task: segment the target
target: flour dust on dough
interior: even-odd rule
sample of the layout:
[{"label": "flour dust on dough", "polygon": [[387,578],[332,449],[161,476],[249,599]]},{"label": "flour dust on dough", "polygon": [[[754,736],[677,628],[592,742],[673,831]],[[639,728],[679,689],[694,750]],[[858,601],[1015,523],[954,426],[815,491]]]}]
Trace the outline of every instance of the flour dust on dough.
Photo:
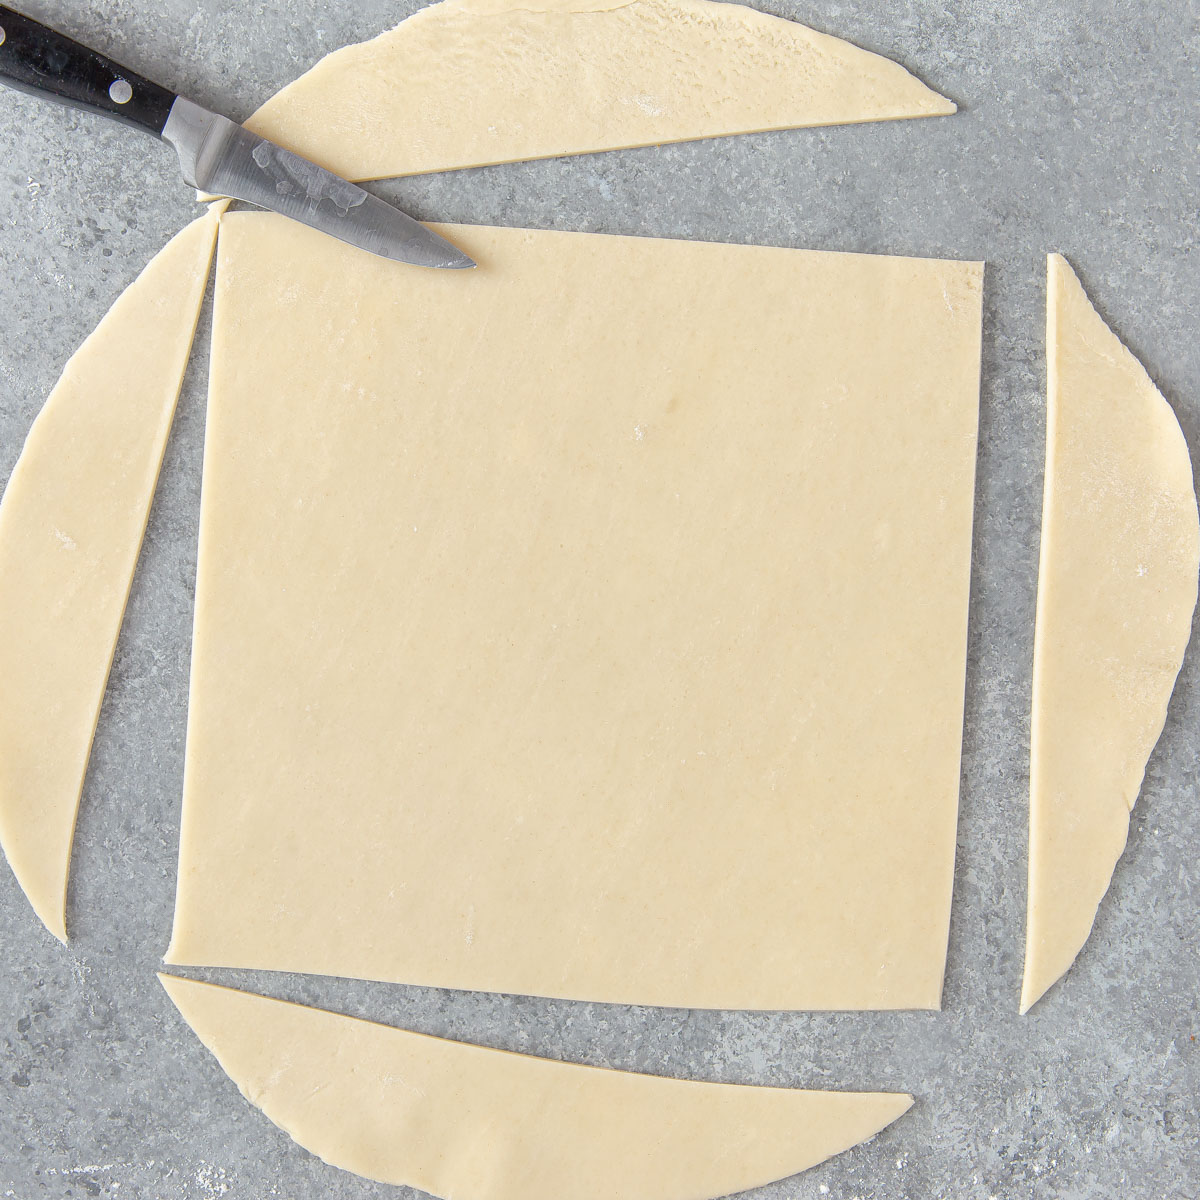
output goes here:
[{"label": "flour dust on dough", "polygon": [[0,812],[0,845],[36,913],[56,938],[66,941],[65,900],[74,826],[89,753],[117,638],[208,276],[217,229],[216,215],[209,213],[178,234],[125,291],[69,363],[33,425],[0,504]]},{"label": "flour dust on dough", "polygon": [[177,905],[169,961],[318,973],[488,991],[686,1007],[794,1009],[937,1008],[943,977],[955,850],[979,375],[980,264],[465,226],[444,231],[481,265],[470,274],[418,271],[366,255],[274,215],[240,212],[224,219],[219,245]]},{"label": "flour dust on dough", "polygon": [[820,1091],[694,1082],[576,1065],[441,1039],[222,987],[160,974],[160,980],[182,1015],[245,1096],[297,1142],[327,1162],[366,1177],[461,1200],[700,1200],[739,1192],[797,1173],[876,1134],[911,1107],[912,1097],[903,1094]]},{"label": "flour dust on dough", "polygon": [[1129,816],[1142,782],[1146,762],[1163,728],[1168,703],[1190,634],[1200,568],[1200,528],[1188,449],[1174,413],[1142,367],[1096,313],[1071,267],[1060,255],[1048,259],[1047,361],[1048,371],[1047,452],[1035,641],[1032,708],[1028,930],[1021,1009],[1024,1013],[1066,972],[1083,946],[1126,840]]},{"label": "flour dust on dough", "polygon": [[338,50],[267,102],[248,123],[250,128],[347,177],[369,179],[759,131],[949,114],[957,108],[894,62],[812,29],[738,4],[690,0],[499,0],[449,0],[423,9],[373,41]]}]

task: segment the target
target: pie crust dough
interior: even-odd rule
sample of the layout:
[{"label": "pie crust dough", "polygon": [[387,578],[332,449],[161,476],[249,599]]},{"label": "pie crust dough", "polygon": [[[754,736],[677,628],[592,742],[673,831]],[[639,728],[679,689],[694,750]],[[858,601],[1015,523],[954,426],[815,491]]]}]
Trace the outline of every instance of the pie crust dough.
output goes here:
[{"label": "pie crust dough", "polygon": [[0,808],[0,844],[31,905],[51,933],[66,942],[65,898],[74,826],[89,753],[122,618],[206,284],[217,228],[216,215],[209,213],[178,234],[127,289],[72,358],[34,423],[0,503]]},{"label": "pie crust dough", "polygon": [[738,4],[688,0],[447,0],[424,9],[372,41],[338,50],[267,102],[248,123],[250,128],[348,177],[368,179],[758,131],[955,113],[955,104],[932,91],[895,62],[801,25]]},{"label": "pie crust dough", "polygon": [[979,374],[981,264],[462,226],[444,231],[481,265],[470,274],[417,271],[371,257],[271,214],[237,213],[224,219],[219,245],[177,906],[169,962],[273,969],[602,1001],[741,1009],[937,1008],[941,996],[955,847]]},{"label": "pie crust dough", "polygon": [[910,1108],[911,1097],[901,1094],[814,1091],[693,1082],[576,1065],[449,1041],[217,986],[160,975],[161,982],[185,1019],[246,1097],[299,1144],[334,1165],[370,1178],[462,1200],[696,1200],[743,1191],[799,1172],[874,1135]]},{"label": "pie crust dough", "polygon": [[1178,420],[1145,371],[1094,310],[1077,278],[1063,257],[1051,254],[1048,265],[1047,357],[1048,361],[1047,461],[1035,640],[1032,709],[1028,934],[1021,1011],[1026,1012],[1071,965],[1086,939],[1127,837],[1129,814],[1138,794],[1148,758],[1163,728],[1169,699],[1190,634],[1200,568],[1200,529],[1188,450]]}]

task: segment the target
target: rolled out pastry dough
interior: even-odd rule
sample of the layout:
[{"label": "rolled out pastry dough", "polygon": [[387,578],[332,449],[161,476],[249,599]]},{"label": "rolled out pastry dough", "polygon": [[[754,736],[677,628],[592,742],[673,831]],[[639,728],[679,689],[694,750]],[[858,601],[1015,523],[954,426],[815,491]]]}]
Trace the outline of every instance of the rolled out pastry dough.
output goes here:
[{"label": "rolled out pastry dough", "polygon": [[1048,362],[1047,458],[1035,641],[1032,710],[1028,932],[1021,1010],[1025,1012],[1071,965],[1091,930],[1095,914],[1126,841],[1130,811],[1138,795],[1148,757],[1163,728],[1167,706],[1190,634],[1200,567],[1200,527],[1188,450],[1176,417],[1143,368],[1103,322],[1065,259],[1051,254],[1048,266],[1047,358]]},{"label": "rolled out pastry dough", "polygon": [[909,1109],[912,1097],[902,1094],[817,1091],[702,1083],[580,1066],[440,1039],[221,987],[160,975],[160,980],[182,1015],[246,1097],[296,1141],[331,1164],[386,1183],[404,1184],[457,1200],[697,1200],[738,1192],[794,1174],[870,1137]]},{"label": "rolled out pastry dough", "polygon": [[934,1008],[940,1003],[955,847],[979,371],[981,265],[975,264],[462,226],[447,231],[481,265],[466,277],[390,265],[270,214],[225,217],[219,245],[178,896],[169,962],[275,969],[592,1000],[723,1008]]},{"label": "rolled out pastry dough", "polygon": [[448,0],[422,10],[372,41],[338,50],[266,103],[248,123],[250,128],[348,177],[369,179],[746,132],[954,113],[956,105],[932,91],[896,63],[811,29],[737,4],[690,0]]},{"label": "rolled out pastry dough", "polygon": [[205,289],[217,228],[212,212],[179,232],[127,289],[70,361],[33,425],[0,504],[0,814],[0,845],[37,915],[57,938],[66,941],[65,898],[74,826],[89,753],[121,621]]}]

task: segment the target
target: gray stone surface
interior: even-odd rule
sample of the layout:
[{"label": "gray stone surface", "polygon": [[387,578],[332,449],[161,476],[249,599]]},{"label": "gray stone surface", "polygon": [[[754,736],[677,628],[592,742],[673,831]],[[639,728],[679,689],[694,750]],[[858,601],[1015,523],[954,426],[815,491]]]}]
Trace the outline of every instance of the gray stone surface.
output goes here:
[{"label": "gray stone surface", "polygon": [[[1099,306],[1174,404],[1194,452],[1200,448],[1200,243],[1200,11],[1195,0],[1149,4],[1123,0],[902,0],[768,0],[766,6],[900,59],[963,106],[953,119],[756,136],[415,179],[386,187],[421,217],[813,247],[982,258],[988,262],[982,419],[956,896],[943,1013],[755,1014],[647,1010],[264,975],[235,977],[244,986],[467,1040],[590,1063],[714,1080],[913,1091],[915,1109],[874,1141],[756,1197],[1062,1198],[1101,1200],[1200,1193],[1198,880],[1200,663],[1187,658],[1110,893],[1075,968],[1026,1019],[1016,1017],[1023,939],[1028,713],[1043,443],[1043,254],[1054,248],[1071,258]],[[168,937],[175,868],[203,422],[204,356],[198,356],[185,389],[103,711],[80,816],[69,902],[70,948],[62,949],[35,921],[7,868],[0,873],[0,1197],[383,1197],[401,1192],[333,1170],[292,1143],[244,1100],[178,1018],[153,978]],[[166,151],[133,131],[0,93],[0,481],[8,477],[27,429],[65,360],[144,263],[195,211]],[[411,11],[413,0],[229,4],[222,0],[24,0],[25,9],[240,117],[329,49],[371,35]]]}]

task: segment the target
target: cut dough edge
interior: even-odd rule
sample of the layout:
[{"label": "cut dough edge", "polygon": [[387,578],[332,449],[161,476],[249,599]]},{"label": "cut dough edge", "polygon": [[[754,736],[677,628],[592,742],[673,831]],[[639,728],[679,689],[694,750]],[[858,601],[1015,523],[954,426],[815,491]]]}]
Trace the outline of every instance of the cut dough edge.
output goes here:
[{"label": "cut dough edge", "polygon": [[807,27],[739,4],[691,0],[637,0],[623,4],[567,0],[446,0],[415,13],[394,29],[370,41],[335,51],[263,105],[247,123],[249,128],[349,178],[372,179],[781,129],[953,114],[957,106],[919,81],[898,63]]},{"label": "cut dough edge", "polygon": [[177,234],[130,284],[69,362],[33,424],[0,504],[0,759],[0,846],[35,912],[55,938],[66,942],[65,902],[75,822],[93,736],[173,416],[205,292],[222,203]]},{"label": "cut dough edge", "polygon": [[1141,786],[1147,761],[1164,725],[1169,700],[1189,639],[1200,570],[1200,527],[1188,448],[1175,415],[1142,366],[1099,316],[1065,258],[1053,253],[1048,260],[1047,347],[1047,451],[1033,673],[1027,945],[1020,1010],[1023,1014],[1068,970],[1085,942],[1127,839],[1129,816]]},{"label": "cut dough edge", "polygon": [[702,1200],[741,1191],[790,1176],[867,1139],[907,1111],[913,1099],[905,1094],[833,1092],[695,1082],[578,1065],[456,1042],[223,987],[160,974],[159,978],[178,1011],[248,1100],[303,1147],[333,1165],[382,1182],[408,1185],[455,1200],[603,1200]]}]

